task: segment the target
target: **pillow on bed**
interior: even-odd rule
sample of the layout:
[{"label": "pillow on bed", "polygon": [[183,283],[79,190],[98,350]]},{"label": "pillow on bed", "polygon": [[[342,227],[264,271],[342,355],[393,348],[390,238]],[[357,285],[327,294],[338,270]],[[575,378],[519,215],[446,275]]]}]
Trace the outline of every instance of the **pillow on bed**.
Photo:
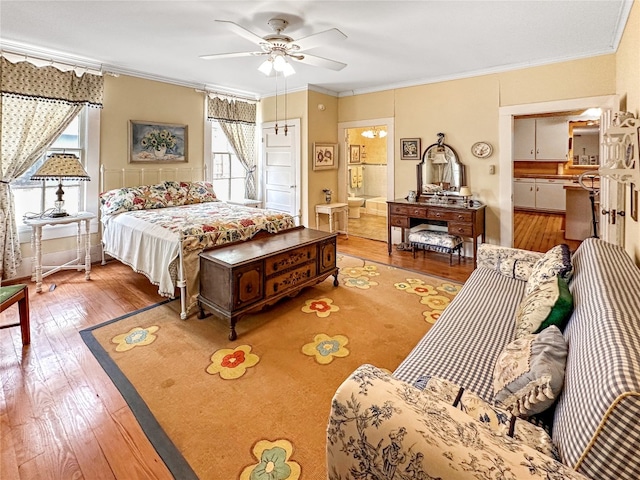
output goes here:
[{"label": "pillow on bed", "polygon": [[110,190],[101,194],[100,193],[101,209],[103,215],[110,215],[126,211],[141,210],[145,208],[145,202],[143,192],[137,187],[129,187]]},{"label": "pillow on bed", "polygon": [[191,204],[198,203],[211,202],[218,201],[215,194],[212,183],[208,182],[200,181],[196,181],[194,182],[190,182],[188,188],[187,196],[185,204]]}]

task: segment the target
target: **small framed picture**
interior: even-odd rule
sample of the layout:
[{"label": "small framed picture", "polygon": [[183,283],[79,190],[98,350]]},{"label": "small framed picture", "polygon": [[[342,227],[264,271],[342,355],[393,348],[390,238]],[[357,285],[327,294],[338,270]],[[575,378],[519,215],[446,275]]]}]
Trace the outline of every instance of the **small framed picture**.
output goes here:
[{"label": "small framed picture", "polygon": [[338,145],[330,143],[313,143],[313,153],[312,164],[313,170],[323,170],[338,169],[338,159],[337,157]]},{"label": "small framed picture", "polygon": [[419,160],[421,157],[421,138],[405,138],[400,140],[401,156],[401,160]]},{"label": "small framed picture", "polygon": [[350,145],[349,150],[349,159],[348,163],[351,164],[360,164],[361,162],[361,154],[360,145]]},{"label": "small framed picture", "polygon": [[638,221],[638,191],[635,184],[631,182],[630,187],[630,211],[631,217],[634,221]]},{"label": "small framed picture", "polygon": [[168,124],[148,121],[138,121],[130,120],[129,125],[129,163],[165,163],[188,162],[187,148],[188,146],[187,125]]}]

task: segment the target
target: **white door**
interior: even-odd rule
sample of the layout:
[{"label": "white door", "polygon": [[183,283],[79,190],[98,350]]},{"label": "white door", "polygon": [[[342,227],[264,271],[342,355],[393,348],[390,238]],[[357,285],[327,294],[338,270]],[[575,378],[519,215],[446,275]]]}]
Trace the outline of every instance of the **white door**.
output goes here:
[{"label": "white door", "polygon": [[300,147],[300,119],[287,120],[287,135],[284,134],[284,128],[280,126],[276,135],[275,128],[275,122],[265,122],[262,126],[262,163],[261,167],[262,177],[262,187],[264,202],[264,208],[271,209],[288,213],[295,217],[296,223],[300,225],[301,215],[301,182],[299,177],[301,152]]},{"label": "white door", "polygon": [[[624,186],[609,177],[600,176],[599,213],[599,237],[606,241],[617,245],[624,246],[625,210]],[[601,147],[600,164],[601,167],[606,164],[611,153],[610,149],[603,147],[604,142],[603,139],[604,133],[611,124],[613,118],[613,114],[612,110],[603,110],[600,122],[600,143]]]}]

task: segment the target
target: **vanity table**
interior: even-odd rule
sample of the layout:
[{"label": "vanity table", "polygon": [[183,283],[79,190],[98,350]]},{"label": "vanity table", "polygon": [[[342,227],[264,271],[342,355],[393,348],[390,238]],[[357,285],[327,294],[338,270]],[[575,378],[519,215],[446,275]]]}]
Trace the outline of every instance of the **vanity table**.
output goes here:
[{"label": "vanity table", "polygon": [[473,202],[473,206],[466,205],[458,199],[448,200],[444,203],[436,202],[421,197],[417,202],[410,202],[404,199],[398,199],[388,202],[388,252],[391,256],[392,248],[392,227],[398,227],[402,229],[402,238],[405,242],[406,230],[421,224],[427,224],[447,227],[448,234],[471,238],[473,242],[473,256],[475,265],[477,258],[478,237],[481,236],[481,242],[485,242],[485,205],[478,202]]}]

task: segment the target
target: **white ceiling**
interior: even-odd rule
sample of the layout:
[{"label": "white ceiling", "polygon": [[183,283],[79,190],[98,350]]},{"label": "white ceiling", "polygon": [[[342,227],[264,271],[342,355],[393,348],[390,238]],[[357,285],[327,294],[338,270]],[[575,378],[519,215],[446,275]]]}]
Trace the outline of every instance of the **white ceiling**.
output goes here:
[{"label": "white ceiling", "polygon": [[291,23],[284,33],[296,39],[335,27],[348,36],[347,40],[309,50],[313,54],[348,64],[342,71],[335,71],[294,63],[297,73],[287,79],[287,89],[292,91],[308,87],[342,96],[483,74],[615,52],[632,4],[631,0],[439,1],[129,1],[0,1],[0,47],[6,52],[19,52],[54,60],[93,66],[107,70],[166,80],[226,92],[262,97],[275,94],[275,80],[256,71],[263,58],[255,57],[203,60],[197,57],[207,54],[256,50],[255,45],[230,31],[227,25],[213,21],[217,19],[234,21],[260,36],[273,32],[266,22],[273,17],[286,19]]}]

